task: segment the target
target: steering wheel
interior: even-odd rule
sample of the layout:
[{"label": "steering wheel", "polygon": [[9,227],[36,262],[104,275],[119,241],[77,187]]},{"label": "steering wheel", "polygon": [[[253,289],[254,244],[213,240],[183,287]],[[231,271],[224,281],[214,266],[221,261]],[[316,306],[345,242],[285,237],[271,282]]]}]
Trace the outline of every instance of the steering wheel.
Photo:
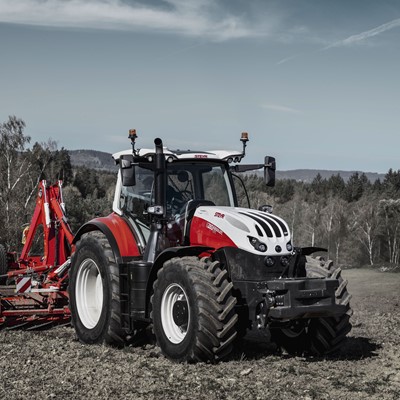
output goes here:
[{"label": "steering wheel", "polygon": [[174,187],[168,186],[167,191],[167,203],[168,207],[173,215],[178,214],[179,212],[182,208],[187,202],[188,201],[192,199],[192,192],[191,192],[187,190],[178,191],[173,188]]}]

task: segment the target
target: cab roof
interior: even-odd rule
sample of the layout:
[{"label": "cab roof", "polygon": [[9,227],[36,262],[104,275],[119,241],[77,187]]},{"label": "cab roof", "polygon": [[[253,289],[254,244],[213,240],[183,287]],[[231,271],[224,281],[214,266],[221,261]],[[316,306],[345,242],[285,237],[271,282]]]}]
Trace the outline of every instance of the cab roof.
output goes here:
[{"label": "cab roof", "polygon": [[[166,147],[163,147],[163,153],[167,159],[172,158],[168,161],[181,160],[198,160],[202,159],[215,160],[220,160],[230,162],[240,162],[244,155],[241,151],[218,150],[202,151],[180,150],[171,150]],[[155,149],[140,149],[136,151],[138,156],[145,157],[151,157],[155,155]],[[112,156],[117,163],[122,155],[132,155],[132,149],[128,150],[124,150],[113,154]]]}]

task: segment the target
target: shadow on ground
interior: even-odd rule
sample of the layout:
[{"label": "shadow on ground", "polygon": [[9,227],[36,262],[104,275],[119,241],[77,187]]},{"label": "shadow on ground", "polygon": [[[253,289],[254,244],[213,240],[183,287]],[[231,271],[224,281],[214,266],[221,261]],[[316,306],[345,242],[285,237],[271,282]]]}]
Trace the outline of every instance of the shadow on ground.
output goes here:
[{"label": "shadow on ground", "polygon": [[383,347],[378,343],[376,343],[370,339],[365,337],[348,337],[336,358],[347,360],[357,360],[365,358],[369,358],[374,357],[378,355],[377,352]]},{"label": "shadow on ground", "polygon": [[[333,361],[338,360],[345,360],[352,361],[374,357],[378,356],[378,352],[382,346],[368,338],[364,337],[348,337],[338,352],[334,354],[321,357],[311,357],[304,355],[304,359],[311,362],[325,360]],[[296,356],[289,355],[286,353],[282,353],[278,347],[265,336],[260,335],[258,336],[255,335],[251,337],[247,337],[235,345],[235,349],[232,355],[232,359],[237,360],[245,359],[250,361],[252,360],[256,360],[270,356],[278,356],[286,359],[289,358],[295,358]]]}]

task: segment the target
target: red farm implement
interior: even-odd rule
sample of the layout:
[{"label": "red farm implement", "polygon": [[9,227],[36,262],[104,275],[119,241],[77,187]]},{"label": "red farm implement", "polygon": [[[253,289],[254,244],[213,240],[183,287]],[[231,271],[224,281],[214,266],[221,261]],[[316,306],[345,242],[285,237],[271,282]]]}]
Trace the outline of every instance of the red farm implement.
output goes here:
[{"label": "red farm implement", "polygon": [[70,315],[67,289],[68,281],[68,272],[70,264],[70,256],[73,250],[73,235],[67,221],[62,195],[62,181],[54,185],[47,185],[46,180],[39,183],[36,205],[30,225],[23,231],[23,240],[24,246],[19,257],[16,252],[7,252],[4,246],[0,244],[0,329],[5,327],[10,329],[23,327],[25,329],[36,329],[52,325],[69,323]]}]

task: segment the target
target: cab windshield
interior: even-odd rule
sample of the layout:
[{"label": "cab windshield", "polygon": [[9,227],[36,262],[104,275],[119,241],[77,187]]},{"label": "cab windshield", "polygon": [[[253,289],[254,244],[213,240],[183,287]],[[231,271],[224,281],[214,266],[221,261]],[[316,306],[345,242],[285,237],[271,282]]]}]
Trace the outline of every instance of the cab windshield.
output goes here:
[{"label": "cab windshield", "polygon": [[[180,214],[186,203],[190,200],[207,200],[217,206],[235,206],[235,199],[230,178],[225,164],[221,163],[184,162],[180,161],[167,164],[167,216],[173,218]],[[127,187],[122,186],[119,201],[119,207],[124,213],[133,218],[148,226],[149,224],[149,219],[146,211],[149,206],[154,204],[154,172],[146,166],[136,166],[136,185]]]}]

